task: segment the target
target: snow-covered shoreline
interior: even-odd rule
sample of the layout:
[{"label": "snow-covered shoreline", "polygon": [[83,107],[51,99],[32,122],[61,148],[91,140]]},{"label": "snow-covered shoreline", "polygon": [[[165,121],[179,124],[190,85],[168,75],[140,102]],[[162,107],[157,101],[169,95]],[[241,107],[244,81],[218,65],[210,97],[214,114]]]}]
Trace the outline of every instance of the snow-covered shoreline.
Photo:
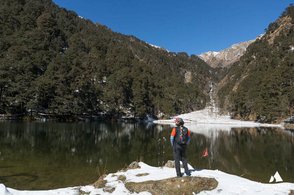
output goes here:
[{"label": "snow-covered shoreline", "polygon": [[221,131],[225,131],[230,132],[234,128],[249,128],[264,127],[284,129],[284,126],[281,124],[271,124],[259,123],[252,121],[244,121],[232,119],[227,115],[219,115],[215,107],[210,106],[205,108],[205,109],[175,116],[171,119],[167,120],[156,120],[152,122],[159,125],[170,125],[171,127],[175,125],[174,120],[177,116],[183,119],[186,127],[190,129],[194,133],[199,133],[209,137],[213,134],[217,134]]},{"label": "snow-covered shoreline", "polygon": [[[174,168],[164,167],[153,167],[141,162],[139,163],[139,168],[126,170],[108,174],[104,179],[106,182],[105,186],[100,188],[95,188],[94,185],[81,186],[58,189],[54,190],[40,191],[21,191],[5,187],[3,184],[0,184],[0,194],[3,195],[40,195],[49,195],[62,194],[73,195],[83,193],[92,195],[97,194],[106,195],[113,194],[122,195],[137,194],[144,195],[151,194],[148,192],[132,193],[126,188],[125,184],[128,182],[133,182],[156,181],[175,177],[175,172]],[[261,195],[278,194],[282,194],[289,195],[291,190],[294,190],[294,183],[284,183],[266,184],[253,181],[217,170],[195,170],[190,166],[192,177],[199,177],[214,178],[217,180],[218,184],[216,188],[210,191],[203,191],[199,194],[209,194],[213,195],[218,194],[234,195],[238,194],[247,195],[257,194]],[[106,189],[112,189],[111,191],[107,191]],[[126,178],[123,180],[119,178]]]},{"label": "snow-covered shoreline", "polygon": [[[273,124],[259,123],[252,121],[244,121],[232,119],[227,115],[220,115],[217,113],[213,112],[214,108],[210,107],[206,107],[205,109],[175,116],[174,118],[178,117],[182,118],[185,122],[186,127],[187,126],[208,125],[212,126],[215,125],[226,127],[272,127],[283,128],[283,125],[279,124]],[[174,124],[174,119],[170,119],[168,120],[157,120],[153,121],[154,123],[159,124]]]},{"label": "snow-covered shoreline", "polygon": [[[175,177],[175,172],[174,168],[162,167],[153,167],[141,162],[139,164],[141,168],[124,171],[119,171],[115,173],[110,173],[104,178],[107,182],[105,186],[114,190],[112,191],[108,191],[103,188],[95,188],[94,185],[80,186],[57,189],[40,191],[36,191],[18,190],[7,187],[0,183],[0,195],[47,195],[64,194],[71,195],[80,194],[80,192],[88,194],[99,194],[103,195],[116,194],[120,195],[135,194],[146,195],[151,193],[148,192],[132,193],[125,187],[125,182],[141,182],[155,180],[161,180]],[[249,180],[235,175],[228,174],[218,170],[196,170],[191,172],[193,177],[205,177],[217,179],[218,184],[217,188],[211,191],[203,191],[199,194],[224,194],[228,195],[232,194],[259,194],[263,195],[274,194],[290,194],[290,190],[294,190],[294,183],[288,183],[266,184]],[[183,118],[187,127],[191,129],[191,131],[201,131],[202,134],[208,134],[211,132],[218,132],[218,130],[230,130],[235,127],[272,127],[283,128],[282,125],[265,124],[248,121],[231,120],[229,116],[222,116],[214,113],[210,107],[203,110],[177,116]],[[174,125],[174,119],[168,120],[158,120],[153,122],[157,124],[165,124]],[[123,175],[127,180],[122,181],[118,178]],[[189,169],[193,169],[191,165]]]}]

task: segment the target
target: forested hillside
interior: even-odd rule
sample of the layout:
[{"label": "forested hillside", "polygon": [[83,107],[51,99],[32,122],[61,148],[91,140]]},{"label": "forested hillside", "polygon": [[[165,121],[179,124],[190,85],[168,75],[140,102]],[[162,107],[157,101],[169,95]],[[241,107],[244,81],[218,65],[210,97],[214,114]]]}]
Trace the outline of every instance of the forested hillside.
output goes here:
[{"label": "forested hillside", "polygon": [[189,56],[185,53],[172,53],[162,49],[156,48],[132,36],[127,36],[113,32],[106,27],[81,18],[73,12],[60,8],[49,0],[2,0],[0,10],[0,114],[9,115],[24,115],[41,113],[46,115],[69,116],[94,115],[100,113],[105,113],[115,116],[127,115],[142,116],[146,114],[156,114],[162,113],[169,115],[196,110],[204,107],[207,101],[208,81],[213,79],[212,69],[203,61],[196,56]]},{"label": "forested hillside", "polygon": [[240,61],[234,64],[228,72],[224,79],[220,83],[220,88],[218,92],[221,107],[225,110],[229,110],[235,118],[254,120],[265,122],[278,122],[294,114],[294,5],[288,7],[278,20],[270,24],[264,36],[258,39],[248,47],[246,53],[241,57]]}]

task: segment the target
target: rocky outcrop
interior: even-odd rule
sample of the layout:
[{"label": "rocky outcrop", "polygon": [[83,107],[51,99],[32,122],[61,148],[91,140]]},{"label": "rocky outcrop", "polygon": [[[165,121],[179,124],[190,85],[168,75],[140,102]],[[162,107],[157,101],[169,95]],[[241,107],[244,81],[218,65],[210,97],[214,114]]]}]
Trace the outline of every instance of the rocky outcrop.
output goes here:
[{"label": "rocky outcrop", "polygon": [[129,182],[125,184],[126,187],[129,191],[139,193],[145,191],[147,191],[154,195],[160,195],[181,194],[194,194],[198,193],[202,191],[209,191],[215,189],[218,185],[218,184],[217,180],[213,178],[195,177],[184,177],[180,178],[172,178],[156,181],[148,181],[137,183],[139,182]]},{"label": "rocky outcrop", "polygon": [[256,40],[250,40],[250,41],[238,43],[239,44],[235,44],[230,47],[218,52],[212,51],[200,54],[199,57],[212,67],[215,68],[222,67],[226,67],[232,64],[238,60],[240,59],[240,58],[245,52],[248,46]]}]

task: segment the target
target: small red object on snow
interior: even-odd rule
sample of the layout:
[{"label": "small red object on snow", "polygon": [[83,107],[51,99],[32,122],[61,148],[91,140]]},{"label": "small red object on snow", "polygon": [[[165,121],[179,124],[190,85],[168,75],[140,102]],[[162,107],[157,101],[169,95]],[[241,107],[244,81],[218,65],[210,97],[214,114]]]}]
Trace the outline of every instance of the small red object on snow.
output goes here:
[{"label": "small red object on snow", "polygon": [[202,153],[202,157],[208,157],[208,149],[206,147],[205,149]]}]

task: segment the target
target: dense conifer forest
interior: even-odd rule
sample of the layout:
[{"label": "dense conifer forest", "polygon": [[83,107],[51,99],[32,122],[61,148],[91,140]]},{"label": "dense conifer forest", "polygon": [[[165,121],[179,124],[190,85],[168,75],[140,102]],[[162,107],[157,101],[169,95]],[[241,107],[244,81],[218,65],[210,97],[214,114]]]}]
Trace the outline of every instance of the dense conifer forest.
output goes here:
[{"label": "dense conifer forest", "polygon": [[294,105],[294,6],[290,5],[275,22],[271,23],[263,36],[250,45],[240,60],[232,65],[227,69],[213,69],[195,55],[190,56],[183,52],[170,52],[164,49],[155,47],[133,36],[128,36],[114,32],[105,26],[79,17],[76,13],[59,7],[50,0],[2,0],[0,10],[0,116],[41,117],[59,117],[63,119],[105,115],[116,118],[127,117],[143,117],[148,114],[160,117],[167,117],[204,108],[209,100],[210,83],[218,83],[218,104],[224,112],[229,112],[234,118],[264,122],[278,122],[293,115]]},{"label": "dense conifer forest", "polygon": [[269,25],[264,35],[248,47],[245,55],[241,57],[240,61],[231,66],[223,80],[219,83],[221,87],[218,92],[221,107],[225,110],[229,110],[235,118],[239,118],[249,120],[255,120],[263,122],[278,122],[294,114],[294,6],[290,5],[282,14],[279,19]]},{"label": "dense conifer forest", "polygon": [[132,36],[126,36],[112,31],[105,26],[79,17],[76,13],[60,8],[50,0],[2,0],[0,10],[0,109],[0,114],[17,116],[34,116],[40,114],[45,115],[66,117],[87,116],[96,115],[101,113],[116,117],[127,116],[143,117],[147,114],[158,115],[163,114],[167,116],[179,113],[187,112],[205,107],[208,98],[207,93],[209,89],[208,81],[214,79],[212,69],[203,61],[195,55],[189,56],[185,52],[174,53],[152,46]]}]

